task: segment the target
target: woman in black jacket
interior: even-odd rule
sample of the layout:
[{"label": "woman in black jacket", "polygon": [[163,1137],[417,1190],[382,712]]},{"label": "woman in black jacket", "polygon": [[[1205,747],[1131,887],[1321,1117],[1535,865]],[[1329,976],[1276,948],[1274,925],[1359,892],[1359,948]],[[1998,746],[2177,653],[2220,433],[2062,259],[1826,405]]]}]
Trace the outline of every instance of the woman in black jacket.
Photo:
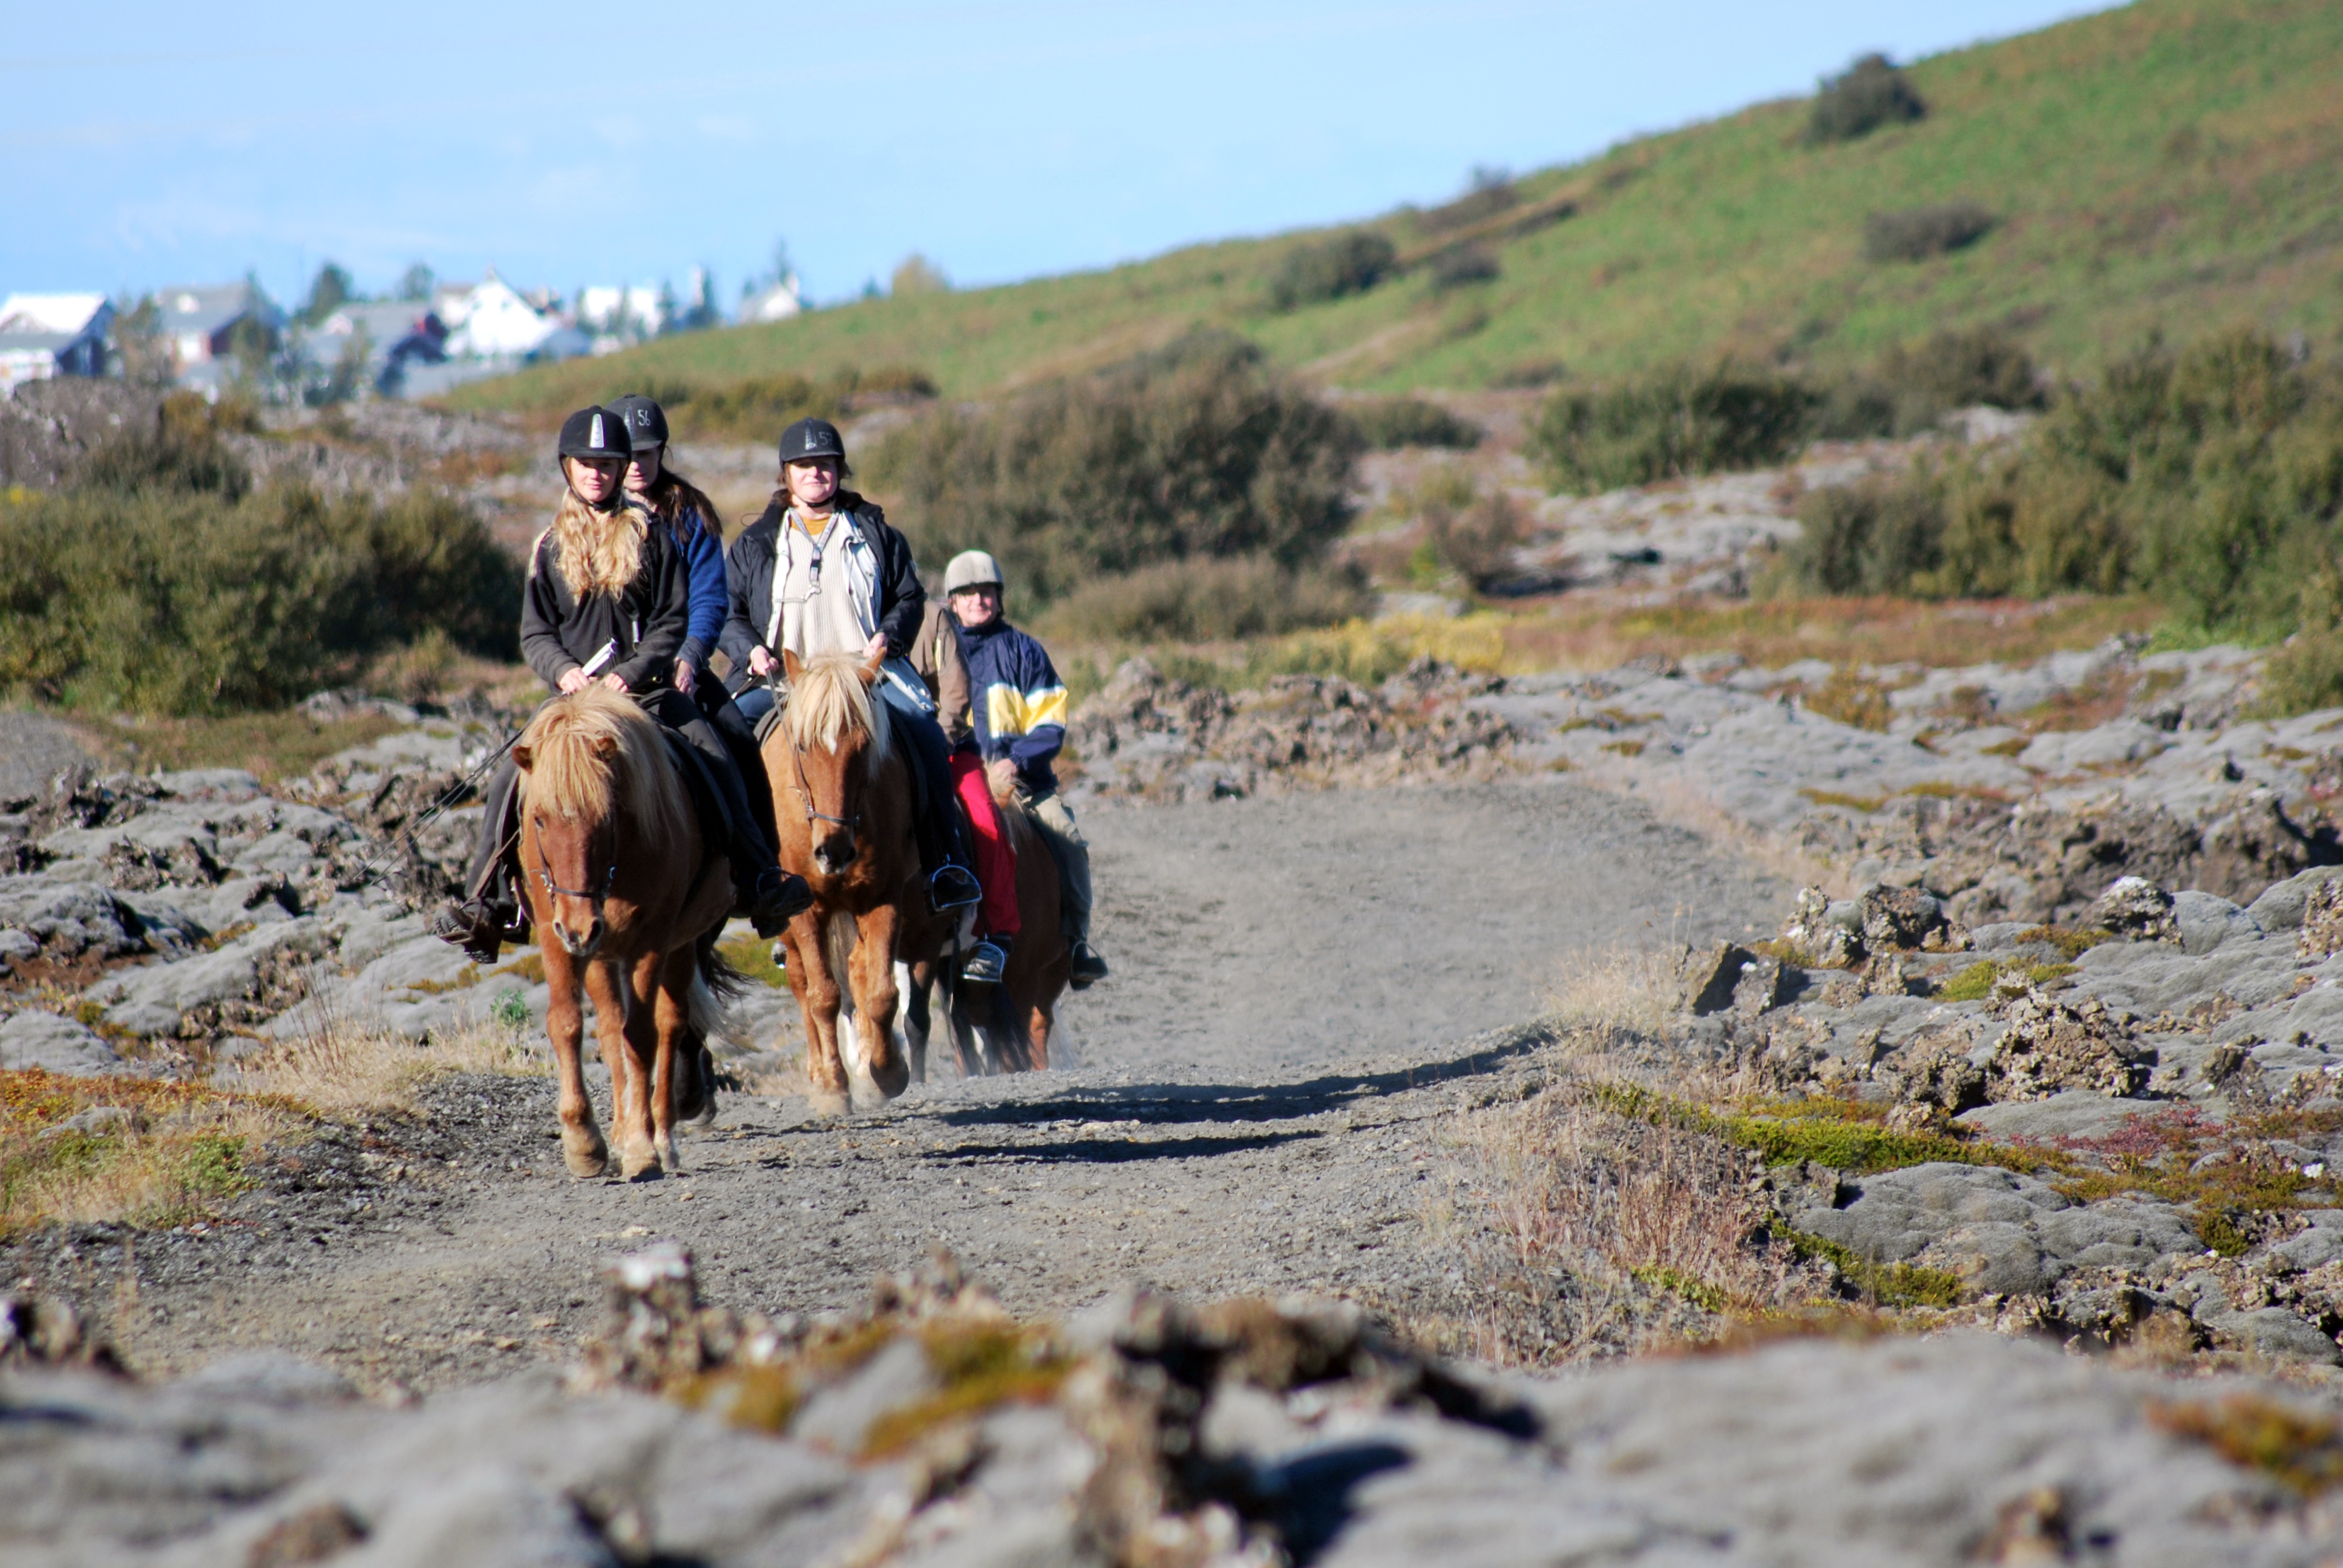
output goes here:
[{"label": "woman in black jacket", "polygon": [[[754,815],[729,752],[691,699],[672,686],[672,668],[684,640],[689,607],[688,575],[669,532],[626,496],[622,484],[630,442],[619,415],[596,406],[575,413],[563,425],[558,449],[567,488],[556,518],[534,547],[522,608],[521,638],[524,656],[548,685],[567,695],[598,683],[631,695],[655,719],[683,735],[707,760],[733,826],[729,849],[740,911],[752,917],[760,934],[770,937],[810,900],[801,878],[785,877]],[[502,940],[525,934],[521,902],[508,875],[518,769],[508,757],[492,780],[464,899],[438,910],[429,929],[485,961],[493,961]]]},{"label": "woman in black jacket", "polygon": [[804,658],[834,652],[886,658],[875,694],[887,703],[895,731],[910,741],[928,809],[916,817],[918,846],[936,907],[946,910],[976,903],[981,893],[961,841],[949,744],[936,720],[932,699],[908,658],[917,640],[926,598],[909,544],[875,505],[841,485],[849,476],[840,432],[827,420],[808,417],[792,424],[779,438],[779,486],[764,514],[735,540],[726,558],[729,609],[720,644],[733,667],[738,705],[754,721],[771,709],[783,649]]}]

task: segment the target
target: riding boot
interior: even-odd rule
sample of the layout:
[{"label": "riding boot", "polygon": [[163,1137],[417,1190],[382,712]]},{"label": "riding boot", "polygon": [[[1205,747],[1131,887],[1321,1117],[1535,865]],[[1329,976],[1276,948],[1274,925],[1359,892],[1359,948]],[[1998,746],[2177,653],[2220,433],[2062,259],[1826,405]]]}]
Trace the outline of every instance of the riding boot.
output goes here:
[{"label": "riding boot", "polygon": [[461,900],[446,901],[426,924],[429,933],[459,946],[479,962],[494,962],[507,940],[526,940],[528,928],[513,880],[513,857],[518,836],[517,812],[518,768],[508,755],[492,777],[484,798],[485,809]]},{"label": "riding boot", "polygon": [[774,937],[796,913],[811,905],[811,894],[803,879],[781,871],[771,842],[754,813],[741,769],[714,726],[679,693],[663,692],[654,716],[669,724],[706,759],[731,829],[726,849],[735,882],[735,913],[750,918],[760,937]]},{"label": "riding boot", "polygon": [[964,983],[980,985],[999,984],[1003,978],[1011,940],[1010,936],[995,933],[981,940],[970,950],[960,969],[960,979]]},{"label": "riding boot", "polygon": [[754,819],[769,843],[779,844],[772,786],[753,729],[746,715],[718,682],[705,681],[695,688],[694,697],[731,756],[741,779]]},{"label": "riding boot", "polygon": [[935,908],[940,911],[979,903],[983,893],[962,840],[959,807],[950,769],[949,742],[932,717],[916,708],[889,683],[881,681],[877,695],[888,705],[893,734],[910,741],[917,800],[913,816],[914,837]]}]

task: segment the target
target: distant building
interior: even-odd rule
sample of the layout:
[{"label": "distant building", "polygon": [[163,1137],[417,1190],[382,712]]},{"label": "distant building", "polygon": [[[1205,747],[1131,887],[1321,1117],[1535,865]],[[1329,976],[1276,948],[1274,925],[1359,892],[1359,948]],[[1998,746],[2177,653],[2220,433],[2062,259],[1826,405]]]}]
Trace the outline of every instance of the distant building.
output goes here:
[{"label": "distant building", "polygon": [[65,376],[96,377],[106,373],[108,333],[116,312],[103,294],[15,294],[0,302],[0,397],[5,397],[18,383]]},{"label": "distant building", "polygon": [[248,280],[210,286],[176,286],[156,290],[153,297],[159,313],[158,329],[172,351],[181,384],[215,388],[223,377],[222,361],[232,353],[232,342],[240,325],[254,321],[272,340],[282,331],[287,318],[281,309]]},{"label": "distant building", "polygon": [[662,333],[668,328],[671,302],[665,289],[647,285],[588,286],[578,291],[576,325],[591,336],[591,347],[594,353],[609,353]]},{"label": "distant building", "polygon": [[345,303],[314,329],[308,341],[312,357],[327,368],[338,361],[346,346],[362,334],[367,344],[366,382],[382,396],[397,397],[403,391],[410,369],[446,362],[449,330],[436,313],[417,302]]},{"label": "distant building", "polygon": [[751,294],[743,300],[738,320],[743,324],[784,320],[799,314],[803,308],[799,277],[792,272],[777,283]]},{"label": "distant building", "polygon": [[448,357],[515,361],[544,357],[564,357],[581,351],[582,334],[566,330],[560,318],[507,285],[491,267],[479,284],[442,286],[435,300],[435,312],[451,331],[444,347]]}]

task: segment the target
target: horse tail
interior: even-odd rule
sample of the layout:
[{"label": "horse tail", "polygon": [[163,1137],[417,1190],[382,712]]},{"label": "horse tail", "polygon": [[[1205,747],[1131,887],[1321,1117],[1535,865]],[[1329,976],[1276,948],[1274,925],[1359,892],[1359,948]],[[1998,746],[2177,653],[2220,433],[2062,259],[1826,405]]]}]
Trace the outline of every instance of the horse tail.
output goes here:
[{"label": "horse tail", "polygon": [[704,934],[697,945],[697,967],[690,992],[689,1027],[702,1039],[718,1037],[721,1020],[729,1003],[745,994],[749,979],[731,964],[717,948],[721,927]]}]

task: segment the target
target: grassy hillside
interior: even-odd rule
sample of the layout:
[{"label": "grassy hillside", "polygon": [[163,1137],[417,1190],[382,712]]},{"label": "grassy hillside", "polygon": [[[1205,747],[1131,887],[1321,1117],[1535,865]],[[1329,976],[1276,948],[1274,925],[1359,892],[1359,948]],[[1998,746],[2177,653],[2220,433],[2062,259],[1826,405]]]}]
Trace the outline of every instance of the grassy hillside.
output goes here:
[{"label": "grassy hillside", "polygon": [[[1270,308],[1267,279],[1288,252],[1323,235],[1222,242],[1111,269],[988,289],[861,302],[779,324],[669,338],[610,358],[549,367],[460,389],[454,403],[545,414],[643,383],[716,384],[789,371],[822,379],[850,367],[919,366],[950,396],[972,397],[1111,362],[1204,321],[1245,332],[1279,362],[1332,385],[1379,390],[1485,386],[1544,365],[1601,379],[1670,358],[1736,351],[1836,367],[1937,327],[1996,323],[2014,330],[2046,364],[2080,374],[2153,330],[2189,338],[2211,325],[2249,323],[2331,345],[2343,328],[2343,13],[2329,0],[2146,0],[2123,10],[1916,63],[1909,75],[1931,109],[1926,118],[1844,144],[1805,145],[1805,100],[1763,104],[1725,119],[1624,145],[1587,164],[1524,176],[1516,206],[1461,232],[1409,211],[1372,220],[1399,250],[1403,270],[1365,293],[1281,314]],[[1925,262],[1874,262],[1864,256],[1867,216],[1949,201],[1978,202],[2000,221],[1975,246]],[[1425,262],[1463,233],[1498,262],[1495,278],[1441,289]]]}]

